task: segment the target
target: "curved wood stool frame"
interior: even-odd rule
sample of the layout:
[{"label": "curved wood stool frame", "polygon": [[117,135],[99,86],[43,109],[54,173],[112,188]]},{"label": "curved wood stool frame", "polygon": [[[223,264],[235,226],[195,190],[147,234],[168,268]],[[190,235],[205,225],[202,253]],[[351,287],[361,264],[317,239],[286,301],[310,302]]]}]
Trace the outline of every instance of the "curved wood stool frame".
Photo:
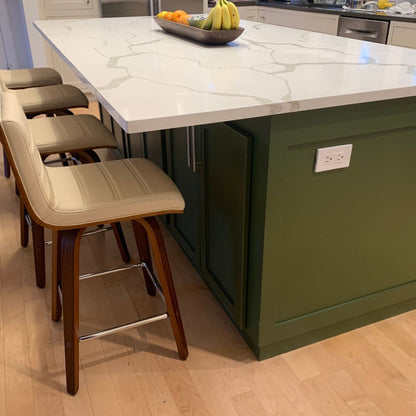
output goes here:
[{"label": "curved wood stool frame", "polygon": [[[80,240],[86,228],[66,230],[53,230],[53,251],[52,318],[55,322],[59,320],[63,310],[64,338],[67,392],[74,395],[79,389],[79,343],[81,338],[79,332],[79,262]],[[153,217],[132,219],[132,223],[138,250],[146,253],[139,253],[142,259],[149,254],[148,241],[153,253],[153,257],[163,295],[178,351],[179,357],[184,361],[188,355],[188,350],[169,263],[163,238],[157,219]],[[149,323],[146,319],[127,325],[128,328]],[[62,288],[62,306],[59,294],[59,288]],[[124,329],[122,325],[119,329],[113,329],[111,333]],[[154,317],[150,317],[149,321],[155,321]],[[145,280],[147,288],[149,282]]]}]

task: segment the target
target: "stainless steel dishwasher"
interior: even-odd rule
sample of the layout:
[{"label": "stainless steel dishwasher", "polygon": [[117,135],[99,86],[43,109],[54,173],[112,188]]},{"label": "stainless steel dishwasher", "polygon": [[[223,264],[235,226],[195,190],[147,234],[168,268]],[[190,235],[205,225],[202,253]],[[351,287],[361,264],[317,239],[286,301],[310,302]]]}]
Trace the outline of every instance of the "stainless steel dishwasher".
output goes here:
[{"label": "stainless steel dishwasher", "polygon": [[340,16],[338,26],[337,35],[343,37],[379,43],[387,44],[387,39],[389,26],[389,22],[384,20],[377,20],[361,18]]}]

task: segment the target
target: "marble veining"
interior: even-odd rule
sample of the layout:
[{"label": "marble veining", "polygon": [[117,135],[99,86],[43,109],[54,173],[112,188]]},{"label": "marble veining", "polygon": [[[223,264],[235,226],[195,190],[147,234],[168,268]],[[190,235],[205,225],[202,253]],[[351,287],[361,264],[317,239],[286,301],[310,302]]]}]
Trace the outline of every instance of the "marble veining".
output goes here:
[{"label": "marble veining", "polygon": [[365,102],[412,96],[416,95],[416,50],[360,41],[312,32],[246,21],[240,23],[246,29],[241,37],[227,45],[215,46],[203,45],[163,32],[151,17],[126,17],[122,18],[36,21],[35,25],[58,53],[68,62],[121,126],[129,133],[224,121]]}]

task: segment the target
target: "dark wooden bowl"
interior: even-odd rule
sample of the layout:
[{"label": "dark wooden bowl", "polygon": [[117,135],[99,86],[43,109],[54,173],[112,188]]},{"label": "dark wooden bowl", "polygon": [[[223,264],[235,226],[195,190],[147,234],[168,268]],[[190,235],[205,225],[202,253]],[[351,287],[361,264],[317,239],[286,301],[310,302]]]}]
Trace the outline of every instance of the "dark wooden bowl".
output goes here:
[{"label": "dark wooden bowl", "polygon": [[238,29],[220,30],[204,30],[199,28],[178,23],[156,17],[153,18],[161,28],[167,32],[175,34],[201,43],[216,45],[225,44],[238,38],[243,32],[245,28],[239,27]]}]

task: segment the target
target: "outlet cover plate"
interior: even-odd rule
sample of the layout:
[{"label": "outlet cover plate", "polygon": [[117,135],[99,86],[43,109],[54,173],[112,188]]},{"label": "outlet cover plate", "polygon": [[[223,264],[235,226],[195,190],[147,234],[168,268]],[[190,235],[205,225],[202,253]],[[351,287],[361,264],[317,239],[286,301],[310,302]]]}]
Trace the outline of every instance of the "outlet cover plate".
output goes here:
[{"label": "outlet cover plate", "polygon": [[336,169],[349,167],[352,151],[353,144],[345,144],[347,145],[334,146],[322,148],[317,149],[314,170],[315,173]]}]

